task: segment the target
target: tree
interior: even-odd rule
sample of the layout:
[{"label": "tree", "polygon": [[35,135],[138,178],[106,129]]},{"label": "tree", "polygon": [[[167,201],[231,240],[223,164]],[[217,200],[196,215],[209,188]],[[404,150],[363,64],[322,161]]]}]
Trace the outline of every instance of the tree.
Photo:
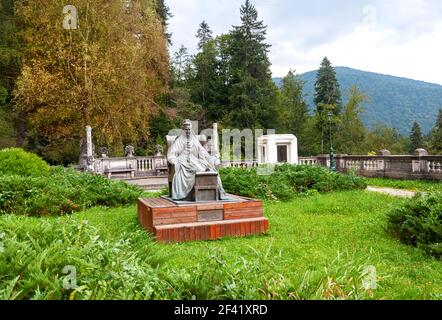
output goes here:
[{"label": "tree", "polygon": [[329,59],[326,56],[322,61],[316,77],[314,102],[316,106],[316,111],[318,115],[318,128],[321,134],[321,145],[322,153],[324,153],[324,148],[325,140],[329,139],[325,137],[326,121],[326,114],[329,112],[333,112],[335,116],[340,116],[342,101],[339,83],[336,77],[336,72]]},{"label": "tree", "polygon": [[414,122],[411,130],[410,139],[410,146],[409,150],[410,154],[413,154],[416,149],[425,147],[424,146],[424,141],[420,125],[416,122]]},{"label": "tree", "polygon": [[16,128],[19,123],[20,132],[24,131],[22,127],[23,121],[16,121],[22,118],[22,115],[18,115],[13,109],[12,93],[16,80],[20,73],[21,67],[21,40],[19,33],[21,29],[20,25],[20,21],[14,9],[14,0],[0,0],[0,148],[14,146],[16,143]]},{"label": "tree", "polygon": [[315,85],[315,93],[314,102],[317,108],[317,112],[321,113],[324,105],[334,105],[333,113],[336,115],[340,115],[342,104],[342,100],[340,90],[340,86],[338,81],[336,77],[336,72],[331,63],[329,59],[326,56],[322,61],[319,69],[317,73]]},{"label": "tree", "polygon": [[308,106],[304,99],[303,92],[303,87],[304,83],[294,71],[290,70],[286,76],[282,80],[282,85],[280,90],[281,94],[280,102],[281,104],[280,121],[283,125],[284,131],[294,134],[298,139],[299,153],[304,155],[308,146],[305,145],[305,132],[307,121],[309,117],[308,112],[309,114]]},{"label": "tree", "polygon": [[173,58],[172,64],[174,75],[174,80],[179,84],[185,82],[190,77],[185,73],[188,72],[191,67],[191,63],[192,59],[191,55],[188,53],[188,49],[182,45],[179,50],[174,53]]},{"label": "tree", "polygon": [[220,120],[219,115],[220,114],[217,110],[221,107],[218,102],[219,77],[218,72],[218,54],[215,40],[210,40],[204,44],[201,51],[195,57],[193,61],[193,67],[195,72],[195,76],[190,83],[192,90],[192,99],[194,103],[201,105],[203,109],[202,122],[201,126],[210,126],[210,123],[216,122]]},{"label": "tree", "polygon": [[233,29],[230,33],[230,40],[229,87],[230,103],[228,120],[232,126],[239,128],[247,128],[262,127],[269,128],[275,124],[274,117],[274,109],[276,105],[277,93],[277,89],[271,78],[270,65],[268,54],[270,46],[265,42],[266,38],[267,28],[261,20],[258,20],[258,13],[256,9],[249,0],[246,0],[240,9],[241,19],[241,25],[232,27]]},{"label": "tree", "polygon": [[167,44],[161,23],[150,0],[131,1],[127,7],[120,2],[101,0],[94,1],[80,0],[75,2],[80,23],[78,29],[64,30],[60,15],[59,1],[36,0],[27,2],[17,2],[17,9],[24,25],[24,64],[14,92],[18,110],[26,114],[31,130],[27,130],[27,138],[48,161],[59,163],[68,163],[78,159],[79,143],[86,125],[91,125],[94,130],[94,137],[96,144],[108,145],[114,154],[123,154],[123,144],[136,143],[140,138],[140,133],[147,138],[149,120],[158,108],[155,98],[166,90],[169,66],[168,61]]},{"label": "tree", "polygon": [[166,5],[165,0],[155,0],[155,10],[160,20],[164,30],[164,35],[171,46],[172,42],[172,34],[168,32],[169,19],[173,17],[173,15],[170,10],[170,7]]},{"label": "tree", "polygon": [[364,153],[363,147],[361,143],[365,138],[366,130],[361,120],[361,114],[363,111],[362,104],[369,98],[355,86],[353,86],[349,95],[349,100],[342,113],[337,119],[338,122],[336,128],[334,137],[335,143],[335,148],[337,152],[352,155]]},{"label": "tree", "polygon": [[365,142],[365,150],[368,150],[370,152],[377,152],[378,150],[385,149],[389,150],[393,154],[399,155],[408,153],[408,139],[400,134],[397,129],[388,127],[388,126],[381,124],[377,124],[373,130],[368,133]]},{"label": "tree", "polygon": [[431,132],[430,137],[430,148],[432,153],[435,154],[442,154],[442,108],[440,108],[439,111],[435,126]]},{"label": "tree", "polygon": [[213,39],[212,35],[213,33],[208,24],[207,24],[204,20],[200,25],[196,35],[199,41],[198,44],[198,49],[201,50],[202,50],[205,45],[211,40]]}]

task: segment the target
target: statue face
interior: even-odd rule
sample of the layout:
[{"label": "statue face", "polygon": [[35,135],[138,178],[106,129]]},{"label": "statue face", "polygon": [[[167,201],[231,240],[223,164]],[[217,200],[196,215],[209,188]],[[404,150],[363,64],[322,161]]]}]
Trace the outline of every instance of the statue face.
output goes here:
[{"label": "statue face", "polygon": [[189,139],[191,135],[191,128],[185,128],[184,131],[185,129],[186,137]]}]

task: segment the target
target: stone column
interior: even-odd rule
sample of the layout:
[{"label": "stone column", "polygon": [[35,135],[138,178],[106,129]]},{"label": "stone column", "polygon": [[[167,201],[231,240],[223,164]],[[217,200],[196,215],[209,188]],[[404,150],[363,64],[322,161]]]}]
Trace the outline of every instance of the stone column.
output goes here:
[{"label": "stone column", "polygon": [[87,126],[86,129],[86,139],[87,153],[87,157],[93,157],[92,138],[92,128],[89,126]]},{"label": "stone column", "polygon": [[212,156],[217,157],[215,158],[220,158],[219,143],[218,128],[218,124],[216,123],[213,124],[212,143],[212,148],[211,152]]}]

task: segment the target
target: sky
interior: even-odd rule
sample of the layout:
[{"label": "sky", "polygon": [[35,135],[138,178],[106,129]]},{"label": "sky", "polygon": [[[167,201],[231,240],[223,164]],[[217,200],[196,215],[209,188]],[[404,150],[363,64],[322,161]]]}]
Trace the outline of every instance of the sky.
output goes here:
[{"label": "sky", "polygon": [[[344,66],[362,70],[403,77],[435,83],[442,85],[442,0],[269,0],[251,0],[258,10],[259,18],[268,26],[267,43],[272,45],[269,55],[272,65],[271,69],[274,77],[283,77],[291,68],[298,73],[316,70],[324,56],[328,57],[334,66]],[[239,9],[244,0],[167,0],[173,16],[170,21],[169,31],[173,33],[172,53],[182,45],[186,46],[191,54],[195,53],[197,45],[196,34],[199,24],[204,20],[208,23],[216,35],[227,33],[234,25],[240,25],[240,16]]]}]

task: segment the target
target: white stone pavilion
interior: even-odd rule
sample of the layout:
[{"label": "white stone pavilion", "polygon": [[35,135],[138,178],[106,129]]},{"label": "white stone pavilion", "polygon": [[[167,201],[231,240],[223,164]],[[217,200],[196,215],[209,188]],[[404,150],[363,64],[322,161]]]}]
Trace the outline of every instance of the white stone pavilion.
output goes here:
[{"label": "white stone pavilion", "polygon": [[298,164],[298,144],[297,139],[294,135],[290,134],[276,134],[274,135],[267,135],[263,136],[258,139],[258,160],[257,158],[259,164],[280,164],[285,163],[294,164]]}]

